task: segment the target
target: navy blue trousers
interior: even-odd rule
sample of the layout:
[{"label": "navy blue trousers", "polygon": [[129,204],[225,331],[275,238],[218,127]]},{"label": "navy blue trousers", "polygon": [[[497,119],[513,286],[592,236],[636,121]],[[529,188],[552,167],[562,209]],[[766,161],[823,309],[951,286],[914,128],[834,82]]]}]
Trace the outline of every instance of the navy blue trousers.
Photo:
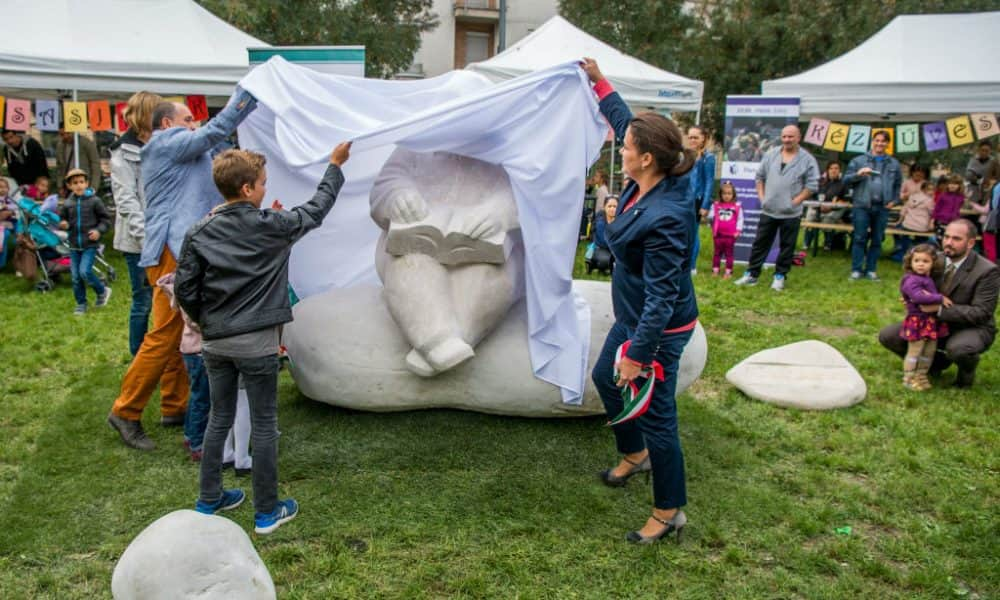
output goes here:
[{"label": "navy blue trousers", "polygon": [[[663,335],[655,357],[663,367],[665,380],[656,383],[652,400],[647,411],[640,417],[613,427],[618,451],[624,455],[648,449],[652,471],[654,504],[656,509],[670,509],[682,507],[687,503],[683,455],[678,434],[676,400],[675,396],[679,361],[684,348],[693,333],[689,332]],[[592,373],[592,378],[604,404],[609,420],[618,415],[625,408],[620,389],[613,380],[614,359],[619,346],[631,337],[633,332],[623,324],[616,322],[609,332]]]}]

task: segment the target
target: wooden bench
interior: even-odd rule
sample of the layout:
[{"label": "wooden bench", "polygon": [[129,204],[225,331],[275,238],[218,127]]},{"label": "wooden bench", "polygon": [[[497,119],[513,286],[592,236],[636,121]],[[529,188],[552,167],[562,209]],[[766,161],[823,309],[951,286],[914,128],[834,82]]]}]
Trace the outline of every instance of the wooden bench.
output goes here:
[{"label": "wooden bench", "polygon": [[[813,221],[809,221],[802,219],[800,226],[804,229],[811,229],[827,231],[841,232],[853,235],[853,225],[845,223],[826,223]],[[934,231],[918,232],[902,229],[895,227],[887,227],[885,230],[885,235],[917,237],[930,239],[936,235]],[[814,257],[818,254],[819,244],[819,234],[811,242],[810,248]],[[982,236],[977,236],[977,240],[981,240]]]}]

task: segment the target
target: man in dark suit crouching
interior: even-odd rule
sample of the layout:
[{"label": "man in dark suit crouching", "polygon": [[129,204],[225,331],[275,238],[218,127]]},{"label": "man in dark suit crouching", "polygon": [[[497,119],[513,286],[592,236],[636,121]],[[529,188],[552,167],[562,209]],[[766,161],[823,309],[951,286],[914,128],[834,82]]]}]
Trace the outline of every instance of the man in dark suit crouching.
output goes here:
[{"label": "man in dark suit crouching", "polygon": [[[976,241],[976,228],[969,220],[959,219],[949,224],[941,241],[946,261],[945,272],[934,281],[940,292],[952,301],[952,306],[925,305],[921,308],[926,312],[937,314],[939,319],[947,323],[951,335],[939,342],[938,350],[931,368],[932,373],[939,373],[954,362],[958,368],[955,387],[971,387],[980,357],[992,344],[996,336],[995,311],[1000,290],[1000,268],[973,251]],[[886,348],[902,357],[907,352],[907,342],[899,335],[901,322],[883,328],[879,334],[879,341]]]}]

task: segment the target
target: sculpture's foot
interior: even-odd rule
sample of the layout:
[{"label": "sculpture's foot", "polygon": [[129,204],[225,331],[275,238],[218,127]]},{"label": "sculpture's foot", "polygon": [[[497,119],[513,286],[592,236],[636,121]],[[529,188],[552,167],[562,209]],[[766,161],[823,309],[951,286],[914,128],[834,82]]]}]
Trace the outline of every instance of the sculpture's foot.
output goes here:
[{"label": "sculpture's foot", "polygon": [[455,337],[446,340],[429,350],[426,354],[427,362],[438,372],[446,371],[456,366],[475,355],[473,348],[461,338]]},{"label": "sculpture's foot", "polygon": [[425,360],[418,350],[412,349],[407,355],[405,359],[406,367],[413,373],[422,377],[431,377],[438,372]]}]

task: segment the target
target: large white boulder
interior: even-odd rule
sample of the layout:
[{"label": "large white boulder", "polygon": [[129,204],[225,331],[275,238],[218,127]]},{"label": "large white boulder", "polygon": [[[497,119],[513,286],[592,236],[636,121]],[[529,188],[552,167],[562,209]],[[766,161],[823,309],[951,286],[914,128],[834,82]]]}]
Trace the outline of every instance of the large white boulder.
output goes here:
[{"label": "large white boulder", "polygon": [[[476,347],[476,356],[451,370],[426,379],[408,372],[403,360],[410,349],[383,302],[381,287],[361,286],[312,296],[294,306],[294,321],[284,327],[283,340],[291,359],[291,372],[301,392],[312,399],[337,406],[370,411],[396,411],[438,407],[457,408],[501,415],[551,417],[603,414],[604,409],[588,374],[583,404],[577,407],[562,403],[559,388],[534,377],[530,364],[525,303],[516,304],[497,328]],[[613,321],[610,286],[607,282],[574,281],[574,288],[591,308],[591,339],[588,365],[593,365]],[[704,331],[699,324],[681,359],[677,394],[681,393],[701,374],[707,359],[707,343]]]},{"label": "large white boulder", "polygon": [[858,372],[839,351],[824,342],[813,340],[807,340],[759,352],[747,358],[728,371],[726,375],[727,380],[750,397],[779,406],[809,410],[824,410],[847,407],[861,402],[867,394],[866,383]]},{"label": "large white boulder", "polygon": [[238,598],[248,600],[269,600],[277,597],[270,575],[245,532],[231,520],[218,516],[201,514],[191,510],[179,510],[161,517],[141,532],[126,549],[115,567],[112,578],[112,593],[115,600],[202,600]]}]

